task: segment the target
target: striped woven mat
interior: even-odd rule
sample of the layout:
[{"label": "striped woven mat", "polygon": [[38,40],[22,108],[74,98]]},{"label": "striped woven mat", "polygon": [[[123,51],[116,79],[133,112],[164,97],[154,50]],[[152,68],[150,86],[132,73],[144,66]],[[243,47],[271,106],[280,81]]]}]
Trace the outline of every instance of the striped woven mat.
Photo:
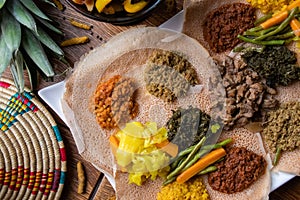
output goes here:
[{"label": "striped woven mat", "polygon": [[20,95],[14,85],[13,81],[1,78],[0,81],[0,199],[59,199],[64,185],[66,169],[66,155],[63,141],[58,128],[52,116],[36,97],[26,88],[24,94]]}]

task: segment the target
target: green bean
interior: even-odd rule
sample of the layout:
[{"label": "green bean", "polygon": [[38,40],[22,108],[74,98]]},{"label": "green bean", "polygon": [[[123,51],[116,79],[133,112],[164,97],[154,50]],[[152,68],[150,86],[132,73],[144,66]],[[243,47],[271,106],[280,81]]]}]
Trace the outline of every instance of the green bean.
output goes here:
[{"label": "green bean", "polygon": [[186,164],[186,166],[180,171],[182,172],[186,170],[194,164],[202,157],[210,151],[211,150],[206,149],[202,149],[204,150],[201,150],[195,155],[191,161]]},{"label": "green bean", "polygon": [[221,158],[214,163],[218,163],[224,160],[226,158],[224,157]]},{"label": "green bean", "polygon": [[202,175],[216,171],[218,168],[216,166],[212,165],[210,166],[209,166],[198,173],[198,175]]},{"label": "green bean", "polygon": [[273,163],[275,167],[277,165],[281,155],[281,148],[278,147],[276,150],[276,152],[275,157]]},{"label": "green bean", "polygon": [[281,45],[285,44],[285,40],[275,40],[263,41],[259,41],[245,37],[241,35],[236,36],[243,41],[249,43],[251,43],[261,45]]},{"label": "green bean", "polygon": [[264,22],[272,17],[273,13],[269,13],[269,14],[263,16],[257,19],[254,23],[255,27],[256,26]]},{"label": "green bean", "polygon": [[14,17],[4,8],[2,10],[2,18],[6,20],[2,20],[1,25],[1,29],[2,33],[1,37],[3,37],[5,41],[7,46],[10,50],[12,52],[19,48],[21,40],[21,27],[18,21],[16,21]]},{"label": "green bean", "polygon": [[293,31],[289,32],[284,34],[271,36],[265,39],[268,40],[276,40],[287,39],[295,36],[295,35]]},{"label": "green bean", "polygon": [[263,30],[264,29],[260,26],[257,26],[248,30],[250,32],[255,32]]},{"label": "green bean", "polygon": [[225,146],[233,141],[231,138],[228,138],[218,143],[210,145],[206,145],[202,147],[202,149],[209,150],[223,147],[224,146]]},{"label": "green bean", "polygon": [[38,16],[46,20],[50,21],[52,20],[48,18],[36,5],[32,0],[19,0],[23,5],[24,6],[33,13]]},{"label": "green bean", "polygon": [[298,7],[295,8],[291,11],[289,15],[278,27],[278,28],[272,31],[267,33],[267,34],[260,36],[254,39],[256,41],[260,41],[270,36],[272,36],[278,33],[283,30],[286,26],[288,26],[290,22],[294,17],[294,16],[298,11]]},{"label": "green bean", "polygon": [[10,12],[15,18],[15,19],[25,26],[32,30],[36,32],[37,27],[35,21],[33,17],[21,3],[17,0],[11,0],[6,2],[7,6],[6,6],[7,8]]},{"label": "green bean", "polygon": [[22,43],[21,43],[24,49],[29,56],[33,61],[42,71],[47,77],[51,77],[54,76],[54,72],[50,63],[39,41],[38,40],[28,29],[24,28],[23,35]]},{"label": "green bean", "polygon": [[176,168],[182,161],[183,159],[184,161],[184,157],[182,155],[181,157],[177,157],[175,160],[171,160],[171,166],[170,164],[171,170],[172,170]]},{"label": "green bean", "polygon": [[206,139],[206,137],[203,137],[196,145],[193,150],[192,150],[184,161],[175,169],[170,173],[169,174],[167,177],[167,179],[170,179],[175,176],[179,173],[181,172],[181,171],[186,165],[193,157],[195,154],[200,148],[203,144]]},{"label": "green bean", "polygon": [[163,186],[164,186],[176,180],[176,176],[171,177],[173,178],[167,179],[163,182]]},{"label": "green bean", "polygon": [[180,157],[188,154],[194,149],[196,145],[192,145],[194,146],[191,146],[182,151],[178,154],[178,157]]},{"label": "green bean", "polygon": [[278,25],[274,26],[271,27],[260,31],[260,35],[262,35],[266,34],[271,31],[276,30],[274,29],[278,28]]},{"label": "green bean", "polygon": [[196,145],[193,145],[189,147],[180,152],[179,153],[176,158],[172,159],[171,161],[172,165],[171,163],[171,169],[173,169],[177,167],[184,159],[184,156],[188,154],[194,149]]},{"label": "green bean", "polygon": [[232,140],[233,139],[230,138],[226,139],[216,144],[210,145],[206,145],[202,147],[200,151],[196,154],[192,160],[186,164],[186,166],[180,171],[182,172],[186,170],[194,164],[202,157],[210,151],[214,149],[220,148],[232,142]]}]

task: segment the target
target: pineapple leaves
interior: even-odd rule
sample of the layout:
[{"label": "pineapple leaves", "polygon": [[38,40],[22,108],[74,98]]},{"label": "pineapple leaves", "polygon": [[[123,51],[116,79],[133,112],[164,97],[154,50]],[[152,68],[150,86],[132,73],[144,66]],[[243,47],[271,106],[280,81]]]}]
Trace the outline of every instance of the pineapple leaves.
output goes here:
[{"label": "pineapple leaves", "polygon": [[36,69],[30,65],[27,65],[26,61],[25,63],[26,69],[28,73],[29,83],[30,81],[30,87],[32,91],[35,87],[36,89],[38,85],[38,73]]},{"label": "pineapple leaves", "polygon": [[37,28],[37,34],[34,35],[41,41],[39,42],[41,42],[55,53],[61,56],[64,56],[64,52],[63,51],[52,39],[42,28],[38,27]]},{"label": "pineapple leaves", "polygon": [[36,17],[37,20],[41,22],[44,26],[58,34],[63,35],[64,35],[61,31],[46,20],[42,19],[43,18]]},{"label": "pineapple leaves", "polygon": [[15,19],[25,26],[32,30],[33,31],[37,32],[37,28],[36,23],[33,17],[27,9],[17,0],[9,0],[11,1],[7,1],[7,8],[11,14],[15,17]]},{"label": "pineapple leaves", "polygon": [[0,34],[0,54],[2,58],[0,60],[0,76],[3,73],[9,64],[12,57],[12,54],[6,44],[6,42],[5,42],[3,37],[1,37],[1,31]]},{"label": "pineapple leaves", "polygon": [[20,0],[21,3],[29,10],[33,13],[41,18],[46,20],[50,21],[52,20],[48,18],[36,5],[32,0]]},{"label": "pineapple leaves", "polygon": [[25,87],[24,78],[24,72],[23,68],[24,60],[22,55],[20,51],[18,49],[16,52],[15,50],[12,61],[10,65],[11,74],[12,74],[14,81],[15,84],[17,88],[19,93],[23,93],[24,91],[24,85]]},{"label": "pineapple leaves", "polygon": [[48,0],[39,0],[53,6],[53,7],[57,7],[56,6],[52,1]]},{"label": "pineapple leaves", "polygon": [[0,9],[3,7],[6,1],[7,0],[0,0]]},{"label": "pineapple leaves", "polygon": [[40,68],[43,73],[48,77],[52,77],[54,76],[54,72],[45,52],[41,44],[37,38],[31,33],[31,31],[26,28],[23,29],[23,34],[22,41],[21,43],[23,48],[36,65]]},{"label": "pineapple leaves", "polygon": [[2,36],[7,46],[10,50],[10,52],[13,52],[19,48],[21,40],[21,27],[19,23],[6,9],[2,9],[2,17],[6,20],[2,20],[1,25]]}]

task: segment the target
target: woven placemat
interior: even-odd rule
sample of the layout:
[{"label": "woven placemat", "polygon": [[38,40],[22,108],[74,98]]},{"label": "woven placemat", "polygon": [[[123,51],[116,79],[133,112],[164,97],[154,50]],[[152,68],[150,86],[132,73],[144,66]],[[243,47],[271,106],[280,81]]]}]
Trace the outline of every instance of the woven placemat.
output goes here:
[{"label": "woven placemat", "polygon": [[42,105],[36,97],[26,88],[24,94],[20,95],[14,85],[13,81],[4,78],[0,78],[0,199],[59,199],[64,185],[66,169],[66,155],[63,141],[57,126],[53,118],[46,108]]}]

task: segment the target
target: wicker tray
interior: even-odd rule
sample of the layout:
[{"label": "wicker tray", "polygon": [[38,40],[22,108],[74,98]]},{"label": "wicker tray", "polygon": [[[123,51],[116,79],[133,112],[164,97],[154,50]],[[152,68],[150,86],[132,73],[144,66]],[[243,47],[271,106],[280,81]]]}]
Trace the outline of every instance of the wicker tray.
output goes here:
[{"label": "wicker tray", "polygon": [[66,156],[63,141],[57,126],[51,115],[43,105],[38,100],[27,88],[23,95],[19,95],[13,81],[1,78],[0,81],[0,199],[59,199],[64,185],[66,169]]}]

